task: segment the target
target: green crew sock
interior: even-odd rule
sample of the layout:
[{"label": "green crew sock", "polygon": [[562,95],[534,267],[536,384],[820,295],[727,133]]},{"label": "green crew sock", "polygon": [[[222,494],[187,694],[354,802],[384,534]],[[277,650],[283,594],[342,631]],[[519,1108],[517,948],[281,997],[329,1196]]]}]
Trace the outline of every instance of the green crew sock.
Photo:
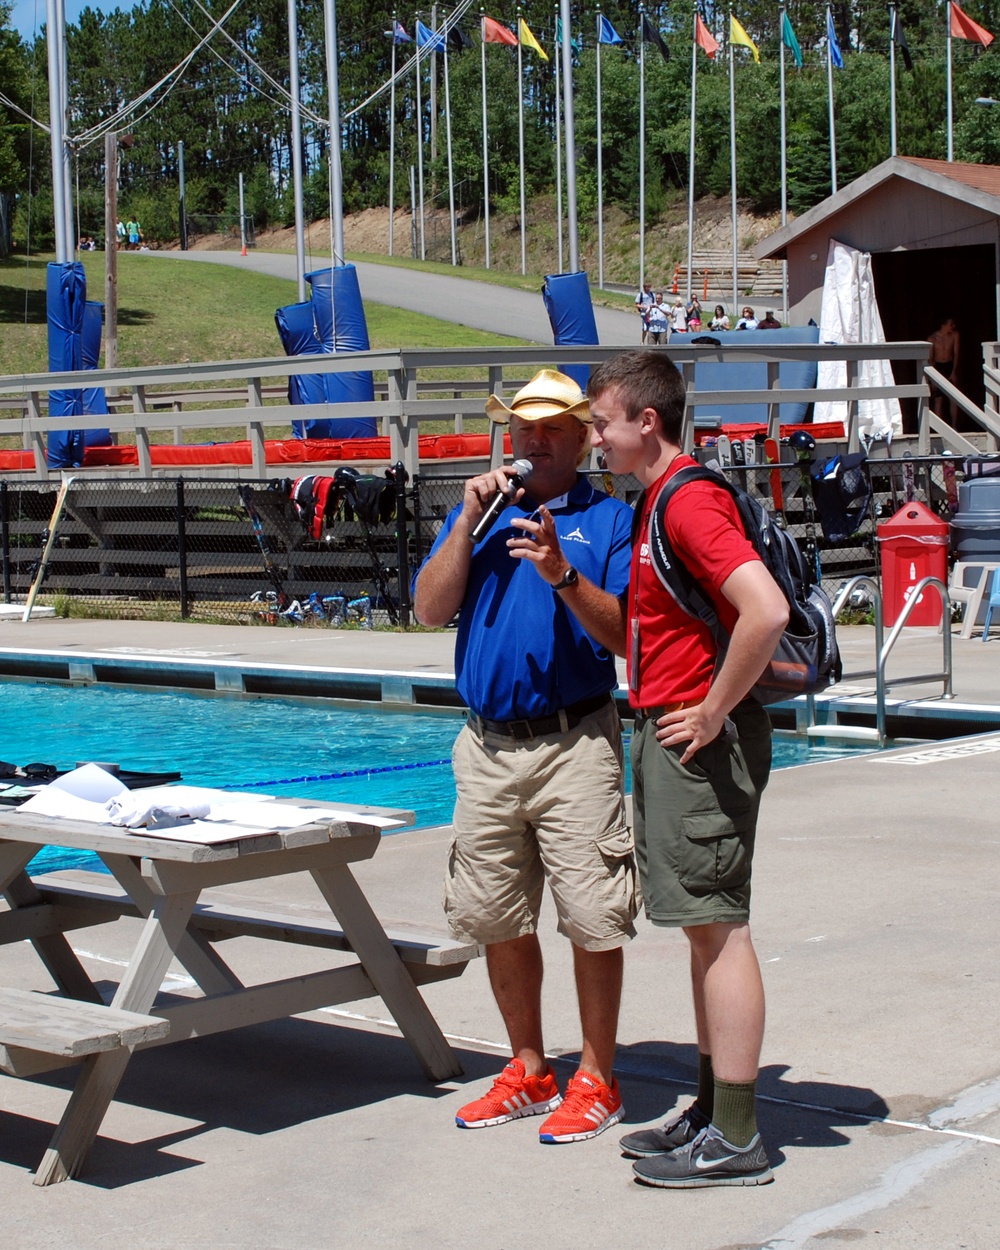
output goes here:
[{"label": "green crew sock", "polygon": [[698,1081],[698,1090],[696,1100],[696,1106],[704,1113],[708,1120],[712,1120],[714,1106],[715,1086],[711,1055],[699,1052]]},{"label": "green crew sock", "polygon": [[731,1082],[715,1078],[714,1087],[714,1110],[711,1121],[729,1144],[742,1148],[748,1145],[758,1131],[755,1112],[755,1098],[756,1080],[748,1082]]}]

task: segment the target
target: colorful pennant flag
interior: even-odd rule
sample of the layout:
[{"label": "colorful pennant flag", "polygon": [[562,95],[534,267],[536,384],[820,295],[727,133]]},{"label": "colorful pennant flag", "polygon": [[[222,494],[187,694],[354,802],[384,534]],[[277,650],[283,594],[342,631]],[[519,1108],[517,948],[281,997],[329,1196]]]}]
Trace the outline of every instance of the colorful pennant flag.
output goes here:
[{"label": "colorful pennant flag", "polygon": [[450,46],[455,50],[460,52],[473,47],[473,41],[460,25],[456,25],[451,27],[448,32],[447,39]]},{"label": "colorful pennant flag", "polygon": [[994,36],[966,15],[962,9],[953,0],[950,4],[950,34],[954,37],[966,40],[980,42],[985,48],[993,41]]},{"label": "colorful pennant flag", "polygon": [[598,43],[611,45],[620,44],[624,41],[617,33],[607,18],[601,15],[599,19],[599,26]]},{"label": "colorful pennant flag", "polygon": [[441,51],[445,51],[445,39],[443,34],[432,30],[422,23],[421,19],[416,19],[415,25],[416,41],[418,47],[425,47]]},{"label": "colorful pennant flag", "polygon": [[734,16],[730,15],[730,42],[735,45],[744,46],[750,49],[756,63],[760,64],[760,57],[758,48],[739,22]]},{"label": "colorful pennant flag", "polygon": [[[573,53],[578,56],[582,50],[582,45],[579,39],[576,38],[571,35],[570,40],[570,46]],[[556,21],[556,43],[561,46],[563,37],[563,32],[561,18],[557,16]]]},{"label": "colorful pennant flag", "polygon": [[828,8],[827,13],[827,29],[828,49],[832,64],[836,68],[843,68],[843,58],[836,35],[833,22],[832,15]]},{"label": "colorful pennant flag", "polygon": [[523,18],[518,18],[518,25],[520,44],[533,50],[545,61],[549,60],[548,54],[544,50],[526,23]]},{"label": "colorful pennant flag", "polygon": [[518,47],[518,39],[508,28],[484,14],[481,19],[481,36],[484,43],[496,43],[514,47]]},{"label": "colorful pennant flag", "polygon": [[702,48],[710,59],[714,59],[720,45],[708,29],[701,17],[696,15],[696,44]]},{"label": "colorful pennant flag", "polygon": [[906,39],[902,24],[895,9],[893,9],[892,36],[893,41],[899,49],[903,59],[906,71],[913,72],[913,60]]},{"label": "colorful pennant flag", "polygon": [[407,42],[413,42],[410,36],[406,31],[402,23],[397,20],[394,25],[394,31],[385,33],[391,33],[394,45],[398,45]]},{"label": "colorful pennant flag", "polygon": [[652,25],[644,13],[641,20],[641,38],[642,42],[651,43],[657,47],[664,61],[669,61],[669,50],[661,35]]},{"label": "colorful pennant flag", "polygon": [[781,32],[782,42],[790,52],[798,69],[803,67],[803,58],[802,51],[787,14],[782,12]]}]

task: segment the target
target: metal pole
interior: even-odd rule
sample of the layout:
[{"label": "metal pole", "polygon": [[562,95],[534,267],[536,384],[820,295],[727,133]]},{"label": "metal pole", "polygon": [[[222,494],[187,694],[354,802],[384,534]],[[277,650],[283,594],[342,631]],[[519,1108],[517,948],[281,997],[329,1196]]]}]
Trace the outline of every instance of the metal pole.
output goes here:
[{"label": "metal pole", "polygon": [[[738,291],[737,184],[736,151],[735,94],[734,50],[731,37],[729,43],[730,92],[730,128],[731,170],[730,182],[731,194],[732,265],[732,305],[735,317],[739,300]],[[730,33],[732,32],[732,9],[730,9]]]},{"label": "metal pole", "polygon": [[572,75],[571,16],[570,0],[560,0],[562,29],[563,36],[561,52],[562,60],[563,122],[565,131],[567,222],[570,272],[578,272],[580,268],[578,229],[574,109]]},{"label": "metal pole", "polygon": [[457,249],[454,181],[450,96],[449,61],[447,39],[443,47],[443,61],[446,125],[446,136],[449,194],[449,210],[451,253],[453,267],[457,266]]},{"label": "metal pole", "polygon": [[[836,162],[836,143],[834,99],[832,49],[828,33],[827,46],[827,63],[830,150],[831,178],[832,194],[836,194],[838,189]],[[828,31],[832,28],[832,15],[829,3],[827,7]]]},{"label": "metal pole", "polygon": [[62,75],[59,62],[60,44],[58,37],[59,11],[59,0],[47,0],[47,37],[51,157],[53,188],[53,207],[56,261],[63,264],[72,258],[72,250],[67,248],[68,233],[65,202],[65,166],[63,158],[65,143],[65,116],[62,98]]},{"label": "metal pole", "polygon": [[245,213],[244,184],[243,172],[238,173],[239,199],[240,230],[241,248],[242,254],[246,254]]},{"label": "metal pole", "polygon": [[117,368],[118,361],[117,320],[117,239],[118,137],[114,132],[105,135],[105,368]]},{"label": "metal pole", "polygon": [[[329,155],[331,218],[331,242],[333,267],[344,264],[343,182],[341,159],[341,133],[339,99],[339,76],[336,22],[336,0],[324,0],[325,32],[325,46],[327,69],[329,104]],[[334,284],[331,280],[331,301],[334,301]]]},{"label": "metal pole", "polygon": [[288,0],[289,78],[289,87],[291,99],[291,165],[292,169],[297,286],[299,303],[306,301],[305,261],[305,239],[302,152],[300,86],[296,0]]},{"label": "metal pole", "polygon": [[490,270],[490,245],[488,133],[486,85],[486,52],[485,29],[485,10],[481,8],[481,72],[482,94],[482,138],[484,193],[485,259],[485,268]]},{"label": "metal pole", "polygon": [[644,7],[639,5],[639,58],[640,80],[639,111],[639,274],[638,289],[642,292],[645,275],[645,103],[644,54],[645,44],[642,38],[642,18],[645,12]]},{"label": "metal pole", "polygon": [[419,253],[421,261],[425,259],[424,173],[423,160],[423,123],[421,85],[420,45],[417,45],[415,70],[416,76],[416,115],[417,137],[417,157],[419,200],[419,236],[420,248]]},{"label": "metal pole", "polygon": [[520,25],[522,18],[522,10],[519,5],[517,9],[518,27],[517,60],[518,89],[519,172],[520,224],[521,274],[526,274],[526,220],[524,129],[523,89],[523,57],[520,36]]},{"label": "metal pole", "polygon": [[417,238],[417,213],[415,172],[415,168],[411,163],[410,168],[410,188],[411,210],[411,254],[414,259],[418,256]]},{"label": "metal pole", "polygon": [[692,297],[692,284],[694,213],[695,132],[697,70],[697,27],[698,15],[696,10],[694,17],[694,23],[692,49],[690,131],[689,144],[689,183],[688,206],[687,255],[687,280],[686,289],[687,301],[690,305]]},{"label": "metal pole", "polygon": [[396,94],[396,43],[397,13],[394,9],[392,14],[391,47],[390,130],[389,178],[388,197],[389,218],[388,231],[388,253],[390,257],[394,255],[394,185]]},{"label": "metal pole", "polygon": [[897,116],[896,93],[895,53],[897,10],[895,3],[890,3],[890,31],[889,54],[890,76],[890,142],[891,156],[897,156]]},{"label": "metal pole", "polygon": [[951,0],[947,0],[945,11],[947,26],[947,36],[946,45],[947,51],[946,72],[947,116],[947,161],[952,162],[954,158],[953,141],[953,89],[952,66],[952,44],[951,27],[952,9]]},{"label": "metal pole", "polygon": [[62,152],[64,171],[63,184],[67,258],[73,260],[76,249],[76,235],[73,222],[72,168],[69,134],[69,99],[66,30],[65,0],[56,0],[57,12],[57,36],[59,47],[61,110],[64,130]]},{"label": "metal pole", "polygon": [[[432,167],[437,158],[437,41],[432,41],[429,62],[429,94],[430,116],[430,147]],[[437,4],[433,3],[431,7],[431,29],[435,34],[437,30]],[[436,189],[432,183],[432,198]]]},{"label": "metal pole", "polygon": [[555,99],[556,115],[555,119],[556,141],[556,197],[557,219],[558,261],[558,272],[563,273],[563,239],[562,150],[561,127],[561,76],[560,72],[561,52],[556,41],[555,70]]},{"label": "metal pole", "polygon": [[598,285],[601,290],[604,286],[604,232],[603,209],[603,154],[601,64],[601,12],[598,7],[596,18],[597,22],[596,69],[596,120],[597,152],[597,204],[598,226]]},{"label": "metal pole", "polygon": [[[781,172],[781,226],[787,225],[787,131],[784,26],[786,9],[783,3],[779,8],[779,43],[780,65],[779,71],[780,89],[780,150]],[[788,309],[788,268],[787,259],[782,261],[782,279],[784,316],[787,321]]]},{"label": "metal pole", "polygon": [[[188,250],[188,238],[186,214],[186,192],[184,158],[184,140],[179,140],[177,146],[178,172],[179,218],[179,224],[180,246],[182,251]],[[117,139],[115,135],[115,150],[117,153]]]}]

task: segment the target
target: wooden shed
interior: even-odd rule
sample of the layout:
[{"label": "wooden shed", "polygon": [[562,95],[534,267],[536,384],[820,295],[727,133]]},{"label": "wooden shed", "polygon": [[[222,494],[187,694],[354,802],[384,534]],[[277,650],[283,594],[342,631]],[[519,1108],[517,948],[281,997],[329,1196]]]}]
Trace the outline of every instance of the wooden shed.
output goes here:
[{"label": "wooden shed", "polygon": [[963,342],[956,384],[979,405],[983,400],[981,343],[997,339],[1000,322],[1000,167],[911,157],[896,157],[886,160],[759,243],[754,250],[757,257],[788,260],[789,321],[796,325],[819,319],[824,273],[831,238],[871,254],[877,299],[887,341],[925,339],[946,317],[954,317]]}]

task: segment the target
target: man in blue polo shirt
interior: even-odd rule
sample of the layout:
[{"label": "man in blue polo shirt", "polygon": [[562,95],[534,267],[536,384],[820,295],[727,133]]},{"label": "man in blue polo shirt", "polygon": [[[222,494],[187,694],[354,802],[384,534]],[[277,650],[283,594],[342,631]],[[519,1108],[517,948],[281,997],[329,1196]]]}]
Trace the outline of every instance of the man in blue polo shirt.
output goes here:
[{"label": "man in blue polo shirt", "polygon": [[[577,469],[588,453],[590,415],[586,399],[572,378],[544,369],[507,404],[491,395],[485,410],[494,421],[510,422],[514,455],[532,463],[531,477],[477,544],[471,533],[499,491],[510,493],[511,468],[502,467],[468,480],[461,503],[450,514],[416,580],[414,606],[418,621],[442,627],[459,614],[456,654],[457,689],[471,711],[452,753],[458,803],[444,891],[449,924],[455,936],[485,944],[490,982],[511,1042],[512,1058],[484,1097],[460,1109],[455,1119],[462,1128],[486,1127],[549,1112],[538,1134],[544,1144],[590,1139],[623,1116],[613,1066],[625,944],[632,936],[637,907],[632,836],[624,816],[620,722],[612,697],[618,676],[609,644],[621,632],[630,561],[630,508],[594,488]],[[545,1057],[541,1016],[542,955],[536,932],[544,880],[549,882],[561,932],[572,941],[583,1038],[580,1066],[562,1095]]]}]

